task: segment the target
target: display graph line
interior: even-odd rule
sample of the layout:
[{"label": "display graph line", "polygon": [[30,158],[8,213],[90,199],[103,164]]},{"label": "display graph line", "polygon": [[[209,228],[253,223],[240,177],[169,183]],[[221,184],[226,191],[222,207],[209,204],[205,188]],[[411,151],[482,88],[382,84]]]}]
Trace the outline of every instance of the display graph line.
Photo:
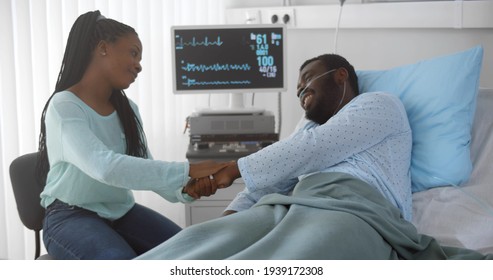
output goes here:
[{"label": "display graph line", "polygon": [[216,86],[227,85],[246,85],[251,84],[251,81],[247,80],[229,81],[198,81],[194,79],[185,79],[185,80],[186,81],[182,82],[182,85],[187,87],[202,86],[208,86],[212,85]]},{"label": "display graph line", "polygon": [[184,41],[183,37],[182,37],[178,35],[176,37],[177,40],[175,46],[176,44],[176,49],[183,49],[186,47],[195,47],[202,46],[206,47],[213,46],[220,46],[224,43],[221,39],[220,36],[216,36],[218,37],[212,41],[211,42],[207,36],[202,40],[198,40],[194,37],[189,41]]},{"label": "display graph line", "polygon": [[253,68],[247,63],[243,64],[223,64],[217,63],[208,65],[202,64],[186,63],[185,65],[181,67],[182,70],[186,72],[202,72],[202,73],[211,71],[215,72],[222,71],[249,71]]}]

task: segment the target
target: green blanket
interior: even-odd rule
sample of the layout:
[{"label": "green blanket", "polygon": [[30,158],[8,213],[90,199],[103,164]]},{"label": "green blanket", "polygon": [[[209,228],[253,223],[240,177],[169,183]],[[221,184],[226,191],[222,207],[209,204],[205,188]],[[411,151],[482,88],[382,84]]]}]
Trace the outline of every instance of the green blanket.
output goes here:
[{"label": "green blanket", "polygon": [[137,258],[140,259],[365,259],[482,259],[493,258],[470,250],[440,246],[434,238],[418,233],[413,225],[402,218],[398,209],[391,204],[375,189],[362,181],[342,173],[320,173],[309,177],[299,182],[290,196],[275,194],[265,196],[251,209],[196,225],[187,228],[159,246]]}]

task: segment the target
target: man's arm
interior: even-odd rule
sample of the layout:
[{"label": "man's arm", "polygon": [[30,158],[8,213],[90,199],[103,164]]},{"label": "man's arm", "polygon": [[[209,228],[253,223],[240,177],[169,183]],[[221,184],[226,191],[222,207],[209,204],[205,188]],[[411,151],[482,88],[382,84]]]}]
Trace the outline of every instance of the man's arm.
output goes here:
[{"label": "man's arm", "polygon": [[403,132],[405,128],[401,125],[403,116],[395,96],[383,93],[366,93],[355,98],[325,124],[300,131],[292,136],[275,143],[253,154],[238,160],[238,166],[247,187],[252,192],[299,176],[321,171],[344,161],[352,156],[368,149],[391,135]]},{"label": "man's arm", "polygon": [[287,195],[291,192],[298,181],[297,177],[292,179],[284,181],[277,185],[269,186],[253,192],[249,191],[247,186],[242,192],[238,193],[234,200],[228,205],[222,216],[246,210],[250,208],[264,196],[270,194],[274,193]]}]

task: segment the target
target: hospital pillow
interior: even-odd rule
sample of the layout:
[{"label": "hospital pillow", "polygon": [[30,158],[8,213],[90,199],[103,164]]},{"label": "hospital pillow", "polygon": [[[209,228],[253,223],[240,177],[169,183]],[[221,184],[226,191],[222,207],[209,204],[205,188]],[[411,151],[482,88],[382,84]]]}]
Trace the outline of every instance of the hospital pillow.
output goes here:
[{"label": "hospital pillow", "polygon": [[483,50],[480,45],[462,52],[421,61],[417,63],[380,71],[357,71],[360,89],[360,93],[375,91],[384,91],[395,94],[401,99],[407,112],[413,135],[413,144],[411,164],[412,191],[416,192],[439,186],[450,185],[459,185],[467,181],[472,171],[472,163],[470,157],[470,150],[471,130],[475,112],[480,73],[482,62]]}]

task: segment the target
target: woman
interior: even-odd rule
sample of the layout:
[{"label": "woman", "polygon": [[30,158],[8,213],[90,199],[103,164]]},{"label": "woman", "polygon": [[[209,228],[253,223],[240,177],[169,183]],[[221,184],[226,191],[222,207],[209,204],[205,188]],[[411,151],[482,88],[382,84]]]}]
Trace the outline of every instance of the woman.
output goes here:
[{"label": "woman", "polygon": [[210,175],[221,169],[224,165],[205,162],[194,164],[153,160],[148,150],[137,106],[122,92],[132,84],[141,70],[142,45],[134,29],[117,21],[105,18],[97,11],[82,14],[75,22],[70,32],[61,68],[54,93],[47,102],[42,115],[39,147],[38,178],[46,184],[41,196],[41,203],[46,209],[43,231],[43,237],[48,253],[58,259],[131,259],[153,248],[178,232],[181,228],[163,216],[145,207],[135,203],[132,190],[152,190],[171,202],[187,202],[193,200],[184,190],[190,178],[203,178],[189,181],[194,191],[204,188],[209,195],[215,192],[217,185]]}]

